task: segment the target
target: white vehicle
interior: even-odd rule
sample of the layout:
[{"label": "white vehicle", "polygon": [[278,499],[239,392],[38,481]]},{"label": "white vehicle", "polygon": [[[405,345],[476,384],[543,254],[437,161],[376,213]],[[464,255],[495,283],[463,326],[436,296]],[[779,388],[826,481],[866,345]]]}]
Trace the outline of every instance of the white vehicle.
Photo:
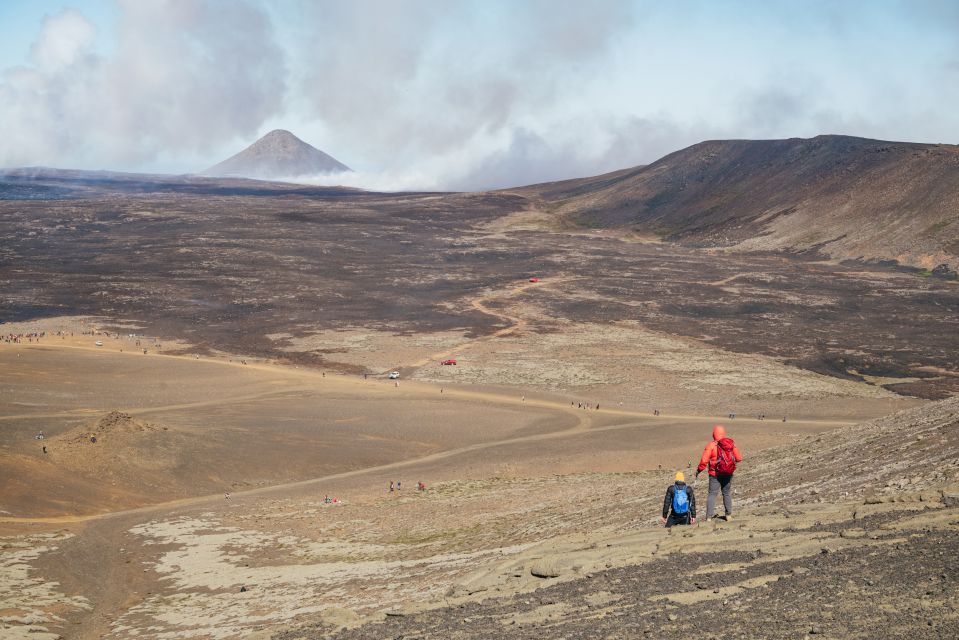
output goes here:
[{"label": "white vehicle", "polygon": [[95,346],[99,347],[103,346],[103,342],[101,341],[96,341],[95,344]]},{"label": "white vehicle", "polygon": [[395,371],[389,373],[388,378],[392,380],[398,379],[400,376],[399,372]]}]

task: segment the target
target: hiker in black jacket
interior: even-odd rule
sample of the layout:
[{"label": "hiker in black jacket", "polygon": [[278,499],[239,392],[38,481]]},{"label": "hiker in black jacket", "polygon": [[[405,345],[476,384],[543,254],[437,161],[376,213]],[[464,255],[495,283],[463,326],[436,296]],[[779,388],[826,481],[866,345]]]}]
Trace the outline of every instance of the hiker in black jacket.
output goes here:
[{"label": "hiker in black jacket", "polygon": [[686,484],[683,472],[676,472],[675,482],[667,488],[663,505],[662,522],[668,528],[674,525],[683,525],[696,524],[696,504],[693,488]]}]

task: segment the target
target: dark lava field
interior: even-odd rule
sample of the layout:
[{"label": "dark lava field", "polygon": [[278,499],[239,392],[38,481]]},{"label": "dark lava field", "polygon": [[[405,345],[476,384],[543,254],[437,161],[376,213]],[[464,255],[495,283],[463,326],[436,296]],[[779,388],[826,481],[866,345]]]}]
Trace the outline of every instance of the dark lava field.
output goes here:
[{"label": "dark lava field", "polygon": [[356,327],[408,334],[453,330],[476,336],[493,332],[502,320],[471,307],[468,302],[486,292],[510,288],[532,276],[563,281],[535,298],[549,318],[529,330],[557,331],[561,321],[613,323],[629,319],[659,331],[700,339],[733,351],[766,354],[799,367],[839,377],[876,376],[890,390],[930,399],[959,391],[959,284],[895,266],[829,261],[811,253],[744,254],[665,243],[641,243],[611,232],[523,228],[489,224],[507,215],[536,209],[537,197],[504,192],[477,194],[386,194],[228,179],[156,177],[52,171],[0,178],[0,321],[71,315],[92,315],[140,323],[151,334],[186,340],[197,347],[322,365],[323,353],[289,353],[267,335]]}]

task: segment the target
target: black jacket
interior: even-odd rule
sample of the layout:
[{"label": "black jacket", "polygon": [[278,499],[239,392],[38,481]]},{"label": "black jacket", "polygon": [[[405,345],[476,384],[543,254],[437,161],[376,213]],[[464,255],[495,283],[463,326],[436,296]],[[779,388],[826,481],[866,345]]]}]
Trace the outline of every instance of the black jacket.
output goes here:
[{"label": "black jacket", "polygon": [[694,492],[692,487],[687,485],[685,482],[677,481],[667,489],[663,505],[663,510],[662,517],[667,518],[672,508],[673,498],[675,491],[679,488],[687,490],[689,505],[689,510],[688,512],[691,517],[696,517],[696,502]]}]

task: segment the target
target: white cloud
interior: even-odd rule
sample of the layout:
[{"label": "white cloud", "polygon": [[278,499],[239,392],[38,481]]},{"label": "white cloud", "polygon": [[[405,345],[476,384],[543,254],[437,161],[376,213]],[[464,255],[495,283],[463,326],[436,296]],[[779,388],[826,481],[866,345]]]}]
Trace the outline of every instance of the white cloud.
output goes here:
[{"label": "white cloud", "polygon": [[244,1],[198,0],[194,2],[121,0],[115,51],[107,57],[92,54],[93,28],[79,12],[69,9],[47,20],[32,50],[35,64],[6,70],[0,82],[0,166],[36,164],[100,167],[139,167],[166,155],[196,153],[257,132],[263,121],[281,110],[286,89],[284,55],[274,40],[271,22],[261,9]]},{"label": "white cloud", "polygon": [[45,19],[26,64],[0,71],[0,166],[38,164],[135,170],[199,171],[235,152],[272,128],[286,128],[358,170],[356,174],[321,179],[380,189],[480,189],[582,176],[652,161],[669,152],[707,138],[785,137],[837,133],[892,139],[948,141],[959,128],[957,64],[959,14],[937,2],[876,2],[867,9],[817,1],[797,8],[794,3],[692,2],[670,5],[655,2],[554,0],[451,2],[444,0],[289,0],[280,4],[257,0],[117,0],[116,26],[105,33],[74,9]]},{"label": "white cloud", "polygon": [[78,11],[71,9],[66,9],[53,16],[49,16],[45,19],[40,33],[31,50],[32,57],[39,67],[49,70],[58,70],[73,63],[83,55],[89,53],[95,38],[95,27]]}]

